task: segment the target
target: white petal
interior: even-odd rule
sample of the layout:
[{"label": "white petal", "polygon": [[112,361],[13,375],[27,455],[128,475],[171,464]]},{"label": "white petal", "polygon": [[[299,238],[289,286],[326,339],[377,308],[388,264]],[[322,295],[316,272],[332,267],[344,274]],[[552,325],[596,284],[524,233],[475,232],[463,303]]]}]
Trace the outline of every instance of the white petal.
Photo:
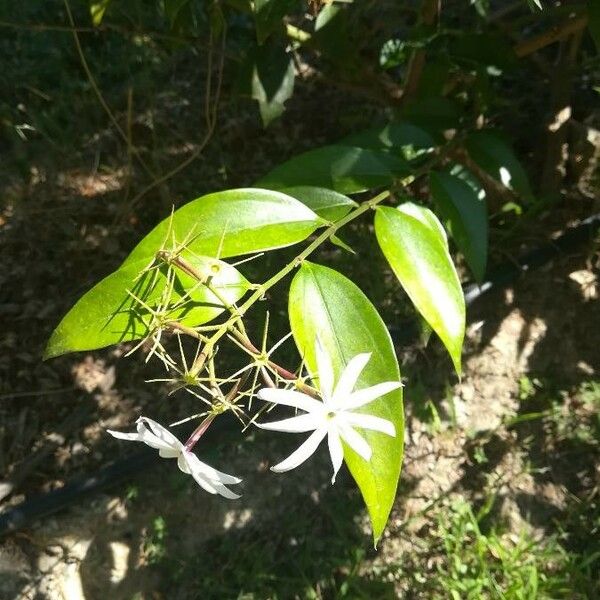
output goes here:
[{"label": "white petal", "polygon": [[370,447],[364,438],[359,434],[350,426],[343,423],[343,421],[339,421],[338,426],[339,432],[343,440],[358,454],[367,461],[370,460],[372,452]]},{"label": "white petal", "polygon": [[177,449],[172,448],[168,447],[170,448],[161,448],[159,451],[159,455],[160,457],[169,459],[173,458],[177,458],[181,456],[181,452]]},{"label": "white petal", "polygon": [[389,381],[391,382],[385,382],[363,389],[353,392],[349,398],[343,403],[343,408],[350,410],[361,407],[390,392],[403,386],[400,382]]},{"label": "white petal", "polygon": [[160,439],[165,443],[170,446],[174,448],[182,448],[183,444],[166,428],[161,425],[155,421],[146,417],[141,417],[138,421],[142,422],[148,426],[153,434]]},{"label": "white petal", "polygon": [[273,403],[280,404],[293,407],[298,408],[307,412],[319,411],[323,411],[324,407],[323,403],[303,393],[291,390],[286,390],[271,388],[262,388],[257,394],[260,399]]},{"label": "white petal", "polygon": [[185,450],[182,455],[187,463],[191,473],[193,474],[194,472],[201,473],[210,479],[217,482],[228,484],[235,484],[240,483],[242,479],[222,472],[215,469],[209,465],[203,462],[192,452]]},{"label": "white petal", "polygon": [[233,492],[223,484],[216,482],[212,482],[215,487],[218,494],[228,499],[232,499],[233,500],[238,499],[242,496]]},{"label": "white petal", "polygon": [[329,430],[328,435],[328,447],[334,471],[331,482],[334,484],[338,472],[343,462],[343,447],[336,427],[332,426]]},{"label": "white petal", "polygon": [[187,457],[186,455],[188,454],[187,450],[186,452],[182,452],[178,457],[177,462],[179,468],[183,473],[187,474],[191,474],[191,469],[188,463]]},{"label": "white petal", "polygon": [[365,429],[377,431],[384,433],[392,437],[395,437],[396,433],[394,424],[390,421],[373,415],[349,412],[344,412],[342,417],[348,424]]},{"label": "white petal", "polygon": [[125,433],[117,431],[111,430],[106,430],[109,434],[116,438],[131,441],[142,441],[138,433]]},{"label": "white petal", "polygon": [[361,373],[365,367],[371,356],[371,353],[363,353],[355,356],[351,359],[343,371],[337,384],[332,398],[333,404],[337,407],[346,407],[346,403],[354,388]]},{"label": "white petal", "polygon": [[301,446],[286,459],[280,463],[270,468],[273,471],[279,473],[285,472],[295,468],[308,459],[315,451],[323,439],[327,434],[327,428],[323,427],[314,431]]},{"label": "white petal", "polygon": [[192,453],[188,451],[184,451],[178,461],[181,470],[192,475],[195,481],[206,491],[212,494],[218,494],[229,499],[237,499],[241,496],[236,494],[227,488],[223,483],[240,483],[241,479],[222,473],[203,463]]},{"label": "white petal", "polygon": [[192,473],[192,476],[194,479],[203,489],[211,494],[218,494],[217,490],[214,484],[207,478],[202,475],[203,474]]},{"label": "white petal", "polygon": [[173,450],[173,446],[155,435],[148,429],[143,421],[139,420],[138,421],[137,429],[138,433],[138,439],[151,447],[160,451],[163,450],[168,451]]},{"label": "white petal", "polygon": [[319,388],[323,397],[327,400],[331,399],[333,394],[334,374],[330,358],[321,344],[318,337],[315,346],[319,384]]},{"label": "white petal", "polygon": [[315,430],[321,425],[323,424],[323,419],[313,414],[304,414],[299,416],[273,422],[263,423],[255,423],[256,426],[263,429],[275,431],[294,433],[302,433]]}]

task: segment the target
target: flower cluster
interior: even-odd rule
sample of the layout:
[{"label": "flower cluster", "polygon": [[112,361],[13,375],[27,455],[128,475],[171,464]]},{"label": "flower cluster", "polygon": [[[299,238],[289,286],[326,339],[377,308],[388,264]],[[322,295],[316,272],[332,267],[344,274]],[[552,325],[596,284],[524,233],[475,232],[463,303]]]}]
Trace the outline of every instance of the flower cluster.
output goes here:
[{"label": "flower cluster", "polygon": [[[365,438],[355,429],[371,430],[393,437],[397,434],[392,422],[379,417],[354,411],[401,386],[399,381],[384,382],[367,388],[354,390],[360,376],[371,357],[370,353],[359,354],[349,361],[335,386],[333,369],[329,357],[317,341],[316,352],[319,385],[322,401],[298,391],[273,388],[259,389],[258,397],[270,403],[292,407],[304,413],[279,421],[256,424],[259,428],[290,433],[313,432],[290,456],[271,469],[278,473],[288,471],[298,466],[308,459],[326,437],[333,470],[332,484],[341,466],[344,456],[343,442],[366,461],[371,460],[372,450]],[[240,483],[241,479],[219,471],[200,461],[192,451],[165,428],[147,417],[140,417],[137,422],[137,433],[122,433],[109,430],[110,434],[120,439],[143,442],[159,451],[159,455],[164,458],[176,458],[180,470],[191,475],[200,486],[211,494],[219,494],[230,499],[240,498],[226,486]]]}]

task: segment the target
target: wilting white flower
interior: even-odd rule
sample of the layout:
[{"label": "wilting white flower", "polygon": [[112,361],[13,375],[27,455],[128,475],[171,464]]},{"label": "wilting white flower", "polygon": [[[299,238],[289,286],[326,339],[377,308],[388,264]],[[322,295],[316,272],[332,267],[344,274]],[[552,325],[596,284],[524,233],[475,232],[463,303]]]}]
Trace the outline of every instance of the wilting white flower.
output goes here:
[{"label": "wilting white flower", "polygon": [[271,468],[275,472],[284,472],[299,466],[313,454],[323,439],[327,436],[328,446],[334,471],[332,479],[333,484],[343,461],[343,451],[342,440],[366,461],[370,460],[372,451],[368,443],[355,429],[356,427],[381,432],[395,438],[395,428],[393,423],[388,420],[372,415],[357,413],[353,411],[400,387],[401,383],[397,381],[384,382],[358,391],[352,391],[360,375],[370,358],[372,353],[360,354],[351,359],[341,375],[334,390],[334,375],[329,357],[318,342],[315,347],[322,402],[306,394],[297,391],[267,388],[260,389],[258,397],[269,402],[294,407],[307,413],[276,422],[256,424],[261,428],[276,431],[298,433],[313,431],[303,444],[286,459]]},{"label": "wilting white flower", "polygon": [[190,451],[168,430],[155,421],[146,417],[140,417],[137,421],[137,433],[124,433],[111,430],[106,430],[114,437],[120,439],[143,442],[153,448],[159,450],[159,455],[164,458],[176,458],[179,469],[186,474],[190,474],[203,489],[212,494],[219,494],[229,499],[236,499],[241,497],[227,488],[225,484],[239,484],[241,479],[221,472],[200,461],[194,453]]}]

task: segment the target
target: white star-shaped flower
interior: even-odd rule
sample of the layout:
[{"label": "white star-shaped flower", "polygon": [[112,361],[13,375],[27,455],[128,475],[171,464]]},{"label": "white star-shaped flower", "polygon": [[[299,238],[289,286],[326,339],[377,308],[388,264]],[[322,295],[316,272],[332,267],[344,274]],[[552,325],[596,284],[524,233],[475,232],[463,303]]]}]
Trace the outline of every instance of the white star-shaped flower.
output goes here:
[{"label": "white star-shaped flower", "polygon": [[159,451],[159,455],[164,458],[176,458],[179,469],[186,474],[190,474],[203,489],[212,494],[218,494],[230,499],[236,499],[240,497],[225,486],[240,483],[241,479],[221,472],[200,461],[194,453],[190,451],[168,430],[153,420],[146,417],[140,417],[137,421],[137,433],[124,433],[111,430],[106,431],[116,438],[132,441],[140,441]]},{"label": "white star-shaped flower", "polygon": [[381,432],[395,438],[396,434],[394,424],[388,420],[372,415],[354,412],[353,411],[398,388],[403,384],[397,381],[384,382],[364,389],[353,391],[359,376],[371,357],[371,353],[360,354],[351,359],[341,375],[334,390],[334,375],[329,357],[317,341],[316,348],[316,356],[322,401],[297,391],[268,388],[259,389],[258,397],[269,402],[294,407],[307,413],[276,422],[256,424],[260,428],[277,431],[295,433],[313,432],[298,449],[285,460],[271,468],[274,472],[282,473],[299,466],[313,454],[323,439],[327,436],[328,446],[334,471],[332,479],[333,484],[343,461],[343,451],[342,440],[366,461],[370,460],[372,451],[368,443],[354,428],[360,428]]}]

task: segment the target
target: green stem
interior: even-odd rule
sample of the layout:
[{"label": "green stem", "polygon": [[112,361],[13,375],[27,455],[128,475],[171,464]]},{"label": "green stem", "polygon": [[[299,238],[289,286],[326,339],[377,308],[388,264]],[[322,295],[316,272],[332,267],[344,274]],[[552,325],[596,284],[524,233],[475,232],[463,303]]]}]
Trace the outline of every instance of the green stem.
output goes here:
[{"label": "green stem", "polygon": [[389,196],[390,192],[386,190],[362,204],[343,218],[327,227],[324,232],[315,238],[300,254],[277,273],[257,288],[251,296],[236,310],[236,314],[222,325],[209,339],[190,370],[191,374],[196,375],[200,372],[218,340],[226,334],[235,322],[241,320],[251,306],[261,299],[267,291],[285,277],[305,260],[324,242],[333,236],[342,227],[376,206]]}]

